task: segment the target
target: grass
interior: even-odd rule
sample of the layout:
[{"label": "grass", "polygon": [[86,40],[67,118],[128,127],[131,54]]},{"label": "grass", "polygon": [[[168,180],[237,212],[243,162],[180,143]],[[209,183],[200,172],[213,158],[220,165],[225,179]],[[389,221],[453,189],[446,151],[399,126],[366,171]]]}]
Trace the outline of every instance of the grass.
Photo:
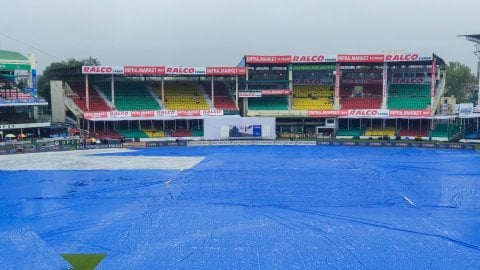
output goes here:
[{"label": "grass", "polygon": [[97,254],[61,254],[62,257],[73,266],[72,270],[94,270],[97,265],[102,261],[107,254],[101,253]]}]

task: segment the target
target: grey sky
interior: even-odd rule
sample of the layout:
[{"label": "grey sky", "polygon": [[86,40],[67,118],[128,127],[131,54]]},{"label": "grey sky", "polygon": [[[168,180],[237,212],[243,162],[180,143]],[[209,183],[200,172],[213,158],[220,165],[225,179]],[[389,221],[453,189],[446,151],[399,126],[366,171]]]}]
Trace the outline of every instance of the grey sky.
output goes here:
[{"label": "grey sky", "polygon": [[398,49],[417,52],[434,52],[447,61],[456,60],[468,65],[476,72],[476,60],[473,54],[473,44],[457,37],[458,34],[480,33],[480,0],[404,0],[400,1],[380,0],[291,0],[206,0],[202,1],[188,0],[86,0],[78,1],[56,0],[17,0],[13,1],[2,1],[0,21],[0,40],[2,49],[18,51],[22,53],[33,52],[37,55],[40,71],[50,63],[58,60],[4,36],[8,35],[41,49],[61,59],[95,57],[106,65],[172,65],[195,66],[236,65],[244,54],[324,54],[347,53],[380,53],[386,50]]}]

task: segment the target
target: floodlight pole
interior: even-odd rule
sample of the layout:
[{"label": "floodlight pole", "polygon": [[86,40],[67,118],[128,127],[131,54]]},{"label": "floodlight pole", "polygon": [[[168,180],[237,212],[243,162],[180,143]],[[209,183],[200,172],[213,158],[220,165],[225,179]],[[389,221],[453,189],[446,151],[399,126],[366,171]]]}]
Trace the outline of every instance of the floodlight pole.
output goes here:
[{"label": "floodlight pole", "polygon": [[479,107],[480,109],[480,44],[476,44],[474,53],[477,57],[478,58],[477,69],[477,75],[478,85],[477,102],[477,107]]}]

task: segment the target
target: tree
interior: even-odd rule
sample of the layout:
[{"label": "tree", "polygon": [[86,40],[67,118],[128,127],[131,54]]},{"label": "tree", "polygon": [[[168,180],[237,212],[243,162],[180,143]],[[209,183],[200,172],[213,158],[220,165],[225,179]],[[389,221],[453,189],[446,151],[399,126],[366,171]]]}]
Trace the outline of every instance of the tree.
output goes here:
[{"label": "tree", "polygon": [[66,70],[71,69],[72,73],[79,72],[81,67],[85,65],[90,66],[98,66],[102,64],[95,58],[90,57],[82,60],[78,60],[74,58],[69,58],[68,60],[60,62],[54,62],[47,66],[42,75],[38,77],[37,86],[39,95],[47,99],[47,100],[51,105],[50,86],[50,80],[59,79],[59,76],[66,73]]},{"label": "tree", "polygon": [[452,95],[456,98],[458,103],[470,101],[469,100],[466,95],[466,86],[474,82],[475,82],[475,77],[473,73],[472,75],[471,69],[467,66],[459,62],[452,61],[447,64],[446,70],[446,96],[450,96]]}]

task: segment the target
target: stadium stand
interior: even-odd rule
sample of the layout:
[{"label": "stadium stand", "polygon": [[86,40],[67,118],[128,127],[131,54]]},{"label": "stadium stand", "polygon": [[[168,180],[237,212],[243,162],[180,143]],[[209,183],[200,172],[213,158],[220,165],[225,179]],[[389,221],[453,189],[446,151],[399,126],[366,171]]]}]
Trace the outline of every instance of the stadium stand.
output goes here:
[{"label": "stadium stand", "polygon": [[109,111],[113,110],[97,92],[93,87],[89,87],[89,111],[86,106],[86,101],[85,82],[68,82],[68,84],[72,90],[74,94],[69,97],[74,101],[74,102],[81,110],[85,112],[90,111]]},{"label": "stadium stand", "polygon": [[[151,94],[144,82],[130,81],[115,81],[115,107],[120,111],[150,110],[159,110],[162,108]],[[94,85],[99,88],[111,102],[112,98],[110,88],[110,82],[99,82]]]},{"label": "stadium stand", "polygon": [[364,132],[360,129],[339,129],[336,134],[338,136],[351,136],[355,137],[362,136]]},{"label": "stadium stand", "polygon": [[395,127],[386,127],[385,129],[379,128],[371,128],[366,130],[365,132],[365,136],[385,136],[394,137],[396,132],[396,131]]},{"label": "stadium stand", "polygon": [[333,97],[334,93],[333,88],[329,86],[307,85],[295,85],[293,91],[293,97],[292,99],[293,109],[298,110],[325,110],[332,109],[333,105]]},{"label": "stadium stand", "polygon": [[399,130],[397,135],[403,137],[428,137],[428,131],[426,130],[416,130],[412,129],[410,130],[404,129],[400,129],[402,130]]},{"label": "stadium stand", "polygon": [[248,104],[248,108],[251,110],[288,110],[288,103],[286,98],[284,97],[263,97],[259,98],[253,98],[249,99]]},{"label": "stadium stand", "polygon": [[[214,82],[214,104],[213,104],[216,109],[231,110],[237,110],[237,108],[233,99],[228,93],[226,85],[222,82]],[[202,84],[210,98],[212,98],[211,93],[211,82],[205,81]]]},{"label": "stadium stand", "polygon": [[143,129],[142,131],[150,138],[161,138],[166,136],[165,132],[160,130],[161,131],[154,129]]},{"label": "stadium stand", "polygon": [[96,131],[91,130],[90,129],[89,134],[94,135],[95,138],[100,139],[120,139],[122,136],[114,130],[104,130],[106,131],[99,129],[101,130],[94,130]]},{"label": "stadium stand", "polygon": [[126,130],[128,129],[119,129],[118,132],[122,137],[129,138],[146,138],[150,137],[142,130],[134,129]]},{"label": "stadium stand", "polygon": [[392,84],[390,86],[387,104],[388,109],[427,109],[429,106],[431,101],[430,98],[430,85],[410,84]]},{"label": "stadium stand", "polygon": [[457,134],[459,131],[460,133],[460,129],[459,125],[455,124],[439,124],[429,133],[429,137],[437,137],[450,138]]},{"label": "stadium stand", "polygon": [[381,108],[382,98],[357,97],[356,97],[345,97],[340,100],[342,107],[342,109],[377,109]]},{"label": "stadium stand", "polygon": [[[176,110],[192,110],[209,109],[208,104],[199,88],[198,84],[191,82],[183,82],[169,81],[164,83],[165,98],[164,102],[167,109]],[[161,96],[161,91],[159,87],[155,87],[155,93],[160,96]]]},{"label": "stadium stand", "polygon": [[380,109],[382,101],[382,85],[366,85],[364,86],[346,87],[342,87],[340,93],[341,98],[340,102],[342,109]]}]

